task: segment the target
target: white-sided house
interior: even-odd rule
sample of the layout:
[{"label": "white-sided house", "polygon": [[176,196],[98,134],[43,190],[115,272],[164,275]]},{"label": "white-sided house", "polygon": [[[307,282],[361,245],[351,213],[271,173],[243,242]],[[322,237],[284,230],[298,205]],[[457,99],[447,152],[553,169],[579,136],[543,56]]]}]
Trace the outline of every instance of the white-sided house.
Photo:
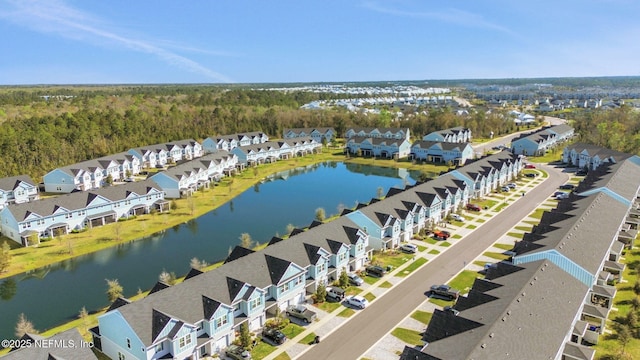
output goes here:
[{"label": "white-sided house", "polygon": [[20,175],[0,179],[0,209],[1,209],[10,204],[18,204],[40,199],[39,198],[39,193],[37,184],[27,175]]},{"label": "white-sided house", "polygon": [[163,144],[153,145],[147,146],[131,149],[128,152],[138,158],[140,162],[142,168],[147,168],[164,167],[168,162],[168,158],[169,156],[167,151]]},{"label": "white-sided house", "polygon": [[359,127],[347,129],[345,133],[345,138],[349,139],[353,137],[382,138],[392,139],[397,139],[399,140],[404,139],[409,141],[410,137],[410,132],[409,128],[381,128]]},{"label": "white-sided house", "polygon": [[309,137],[313,138],[316,142],[321,143],[331,143],[334,139],[336,135],[335,129],[331,127],[320,127],[318,128],[291,128],[283,130],[283,138],[286,139],[304,137]]},{"label": "white-sided house", "polygon": [[393,249],[400,245],[401,237],[401,221],[391,214],[392,209],[388,209],[384,203],[381,201],[363,207],[346,215],[347,217],[361,228],[365,233],[369,235],[369,243],[374,249],[381,250]]},{"label": "white-sided house", "polygon": [[426,141],[419,141],[412,144],[411,149],[410,158],[435,163],[451,163],[457,166],[463,165],[475,155],[472,147],[469,143]]},{"label": "white-sided house", "polygon": [[363,156],[367,156],[389,158],[405,158],[409,156],[411,149],[411,145],[409,141],[405,139],[401,139],[377,137],[353,137],[348,139],[345,150],[352,154],[357,154],[359,150]]},{"label": "white-sided house", "polygon": [[53,170],[43,176],[44,187],[46,192],[57,193],[68,193],[77,190],[84,191],[99,188],[105,185],[109,176],[114,181],[119,181],[129,176],[126,175],[134,175],[139,173],[140,167],[139,161],[129,154],[125,153],[116,154],[82,162],[59,168]]},{"label": "white-sided house", "polygon": [[631,155],[598,146],[579,142],[568,146],[563,149],[562,162],[582,169],[586,168],[590,170],[594,170],[604,163],[616,163],[626,159]]},{"label": "white-sided house", "polygon": [[511,150],[514,154],[521,155],[537,156],[542,155],[548,150],[569,139],[574,133],[574,129],[568,125],[562,124],[546,128],[529,135],[524,135],[512,141],[511,146]]},{"label": "white-sided house", "polygon": [[120,218],[149,212],[153,207],[162,211],[166,205],[163,192],[151,181],[147,180],[82,192],[76,192],[32,202],[12,205],[6,207],[0,211],[0,227],[2,234],[23,245],[38,242],[41,237],[53,237],[73,231],[102,225],[115,221]]},{"label": "white-sided house", "polygon": [[225,175],[230,173],[231,169],[234,169],[238,161],[236,156],[225,151],[218,151],[218,152],[206,155],[200,158],[177,165],[166,170],[158,172],[150,177],[165,193],[167,198],[178,198],[190,195],[197,190],[203,187],[208,188],[211,181],[219,179]]},{"label": "white-sided house", "polygon": [[186,139],[184,140],[174,141],[166,144],[168,150],[170,147],[177,146],[180,150],[180,155],[174,154],[171,155],[175,162],[188,160],[192,160],[196,158],[203,157],[204,153],[202,145],[194,139]]},{"label": "white-sided house", "polygon": [[472,141],[471,129],[460,126],[433,132],[423,136],[423,141],[439,142],[458,143],[468,143]]}]

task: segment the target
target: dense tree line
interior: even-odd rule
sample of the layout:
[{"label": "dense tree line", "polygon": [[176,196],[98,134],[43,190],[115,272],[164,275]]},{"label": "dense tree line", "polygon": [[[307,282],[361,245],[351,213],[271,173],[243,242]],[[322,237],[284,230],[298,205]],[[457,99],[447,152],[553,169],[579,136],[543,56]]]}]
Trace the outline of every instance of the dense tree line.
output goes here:
[{"label": "dense tree line", "polygon": [[[457,116],[449,108],[432,108],[392,121],[392,115],[399,109],[386,109],[379,115],[356,113],[340,109],[309,111],[301,110],[300,106],[310,101],[331,98],[339,95],[304,92],[284,92],[235,87],[170,85],[166,86],[133,86],[58,88],[0,90],[0,140],[0,177],[27,174],[39,181],[42,175],[55,168],[127,150],[134,147],[191,138],[201,141],[207,137],[238,132],[262,131],[274,138],[281,137],[284,129],[292,127],[334,127],[338,134],[343,134],[347,128],[355,126],[409,127],[414,138],[419,139],[426,133],[455,126],[469,127],[476,137],[486,137],[491,131],[496,136],[516,130],[514,123],[499,112],[473,111],[467,116]],[[42,94],[71,96],[42,99]]]},{"label": "dense tree line", "polygon": [[572,124],[580,137],[580,141],[623,152],[640,155],[640,112],[629,106],[623,106],[617,109],[601,111],[586,110],[572,113],[573,120]]}]

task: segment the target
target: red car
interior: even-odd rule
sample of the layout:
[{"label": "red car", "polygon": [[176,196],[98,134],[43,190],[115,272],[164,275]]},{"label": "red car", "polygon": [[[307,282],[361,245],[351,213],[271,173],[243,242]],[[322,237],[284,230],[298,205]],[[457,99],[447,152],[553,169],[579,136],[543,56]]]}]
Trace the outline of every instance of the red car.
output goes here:
[{"label": "red car", "polygon": [[475,211],[481,211],[481,207],[475,204],[470,203],[466,205],[466,209],[468,210]]},{"label": "red car", "polygon": [[525,167],[525,169],[535,169],[536,167],[535,165],[531,164],[526,164]]}]

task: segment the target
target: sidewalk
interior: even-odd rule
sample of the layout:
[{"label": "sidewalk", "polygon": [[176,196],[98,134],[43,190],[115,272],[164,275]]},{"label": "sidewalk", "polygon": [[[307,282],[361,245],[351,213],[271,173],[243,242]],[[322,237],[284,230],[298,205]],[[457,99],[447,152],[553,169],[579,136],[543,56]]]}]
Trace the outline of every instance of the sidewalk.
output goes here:
[{"label": "sidewalk", "polygon": [[[427,248],[415,254],[412,260],[406,261],[403,265],[398,267],[373,284],[364,283],[360,288],[359,296],[371,292],[375,297],[374,302],[408,277],[399,275],[412,263],[419,258],[424,258],[429,262],[469,234],[482,226],[497,213],[496,209],[500,207],[502,212],[520,198],[524,198],[521,192],[527,192],[536,186],[540,177],[534,178],[524,178],[518,182],[522,184],[515,190],[508,193],[502,193],[505,197],[491,207],[478,213],[467,212],[464,214],[465,222],[459,225],[447,224],[446,229],[452,232],[453,236],[445,241],[440,241],[435,244],[429,244],[423,241],[413,239],[409,242]],[[323,339],[341,326],[352,317],[359,315],[359,310],[349,317],[337,316],[347,307],[341,305],[330,313],[325,312],[311,305],[309,306],[318,313],[318,320],[307,326],[304,331],[294,338],[288,340],[263,359],[268,360],[279,358],[285,351],[290,359],[294,359],[310,349],[313,345],[299,343],[303,338],[313,333]],[[388,333],[364,355],[367,359],[384,360],[398,360],[397,350],[402,351],[405,343]],[[473,263],[476,261],[487,262],[496,262],[496,259],[481,255],[477,258],[464,260],[466,270],[480,271],[483,267]],[[425,325],[408,317],[398,325],[402,327],[423,331]],[[426,300],[417,310],[432,312],[437,306]],[[494,243],[513,244],[517,239],[506,235]],[[385,281],[393,285],[388,288],[380,287]],[[491,247],[486,251],[504,251],[503,249]],[[529,225],[525,223],[521,222],[520,224]],[[531,221],[536,219],[527,219]]]}]

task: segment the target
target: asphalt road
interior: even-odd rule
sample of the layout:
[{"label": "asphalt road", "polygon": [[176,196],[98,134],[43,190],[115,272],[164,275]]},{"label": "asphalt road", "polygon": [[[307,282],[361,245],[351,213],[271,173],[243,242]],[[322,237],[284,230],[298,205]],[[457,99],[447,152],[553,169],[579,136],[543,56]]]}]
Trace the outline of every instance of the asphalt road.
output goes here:
[{"label": "asphalt road", "polygon": [[455,243],[447,250],[408,277],[402,282],[372,303],[369,307],[355,315],[346,323],[303,354],[297,359],[357,359],[364,355],[375,343],[393,329],[401,321],[415,310],[426,298],[425,292],[431,285],[445,283],[464,268],[465,263],[469,263],[484,251],[542,203],[563,183],[567,181],[569,176],[552,167],[542,166],[551,175],[542,183],[519,199],[506,211],[502,211],[471,233]]}]

